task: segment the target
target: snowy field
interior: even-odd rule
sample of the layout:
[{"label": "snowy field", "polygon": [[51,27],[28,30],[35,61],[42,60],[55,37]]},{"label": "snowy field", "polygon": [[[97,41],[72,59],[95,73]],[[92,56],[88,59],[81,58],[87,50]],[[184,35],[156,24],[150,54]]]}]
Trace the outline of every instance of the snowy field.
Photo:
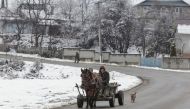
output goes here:
[{"label": "snowy field", "polygon": [[[43,68],[38,72],[42,75],[38,78],[34,79],[24,79],[25,75],[30,72],[31,67],[33,66],[33,62],[25,62],[24,69],[25,70],[13,72],[17,74],[18,74],[18,78],[14,79],[6,79],[2,77],[0,79],[0,109],[46,109],[59,106],[71,104],[76,102],[76,97],[78,94],[77,89],[74,87],[76,83],[80,84],[81,83],[80,72],[80,68],[68,66],[64,66],[48,64],[43,64]],[[110,74],[111,78],[111,82],[115,82],[116,81],[122,85],[122,86],[118,88],[121,90],[127,90],[135,86],[139,85],[142,81],[136,77],[123,74],[119,73],[120,72],[111,71]]]}]

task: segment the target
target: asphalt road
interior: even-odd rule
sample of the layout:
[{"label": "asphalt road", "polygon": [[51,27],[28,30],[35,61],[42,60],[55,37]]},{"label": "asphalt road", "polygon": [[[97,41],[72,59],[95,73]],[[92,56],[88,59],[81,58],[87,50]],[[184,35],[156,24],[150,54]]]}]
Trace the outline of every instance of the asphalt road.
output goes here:
[{"label": "asphalt road", "polygon": [[[111,109],[190,109],[190,73],[176,72],[162,71],[154,70],[142,69],[130,67],[107,66],[106,66],[107,70],[110,71],[118,71],[122,73],[141,77],[144,79],[144,83],[140,86],[129,91],[125,92],[125,102],[124,106],[118,106],[118,104],[116,101],[116,107]],[[66,63],[62,63],[62,65],[68,65],[80,67],[90,67],[98,69],[100,65],[94,64],[80,64]],[[97,104],[97,108],[95,109],[106,109],[110,108],[108,102],[98,102]],[[130,93],[134,91],[137,91],[137,95],[136,102],[134,103],[130,103]],[[75,104],[75,105],[65,106],[58,108],[54,108],[57,109],[77,109],[77,105]]]}]

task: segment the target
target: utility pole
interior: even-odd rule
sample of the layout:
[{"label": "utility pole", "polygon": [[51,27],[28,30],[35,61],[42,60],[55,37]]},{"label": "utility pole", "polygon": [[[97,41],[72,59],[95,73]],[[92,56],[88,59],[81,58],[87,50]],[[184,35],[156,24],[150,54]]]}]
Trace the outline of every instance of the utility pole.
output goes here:
[{"label": "utility pole", "polygon": [[146,42],[144,41],[146,41],[145,37],[144,26],[144,21],[143,23],[143,27],[140,28],[142,29],[141,32],[143,33],[141,33],[143,37],[142,36],[143,40],[142,39],[143,42],[143,57],[145,57],[146,51]]},{"label": "utility pole", "polygon": [[[84,2],[86,1],[82,0],[81,6],[82,10],[81,8],[82,14],[82,27],[84,24]],[[84,27],[83,26],[83,28],[84,28]]]},{"label": "utility pole", "polygon": [[8,8],[8,0],[6,0],[6,8]]},{"label": "utility pole", "polygon": [[143,49],[142,47],[143,51],[143,57],[145,57],[146,53],[146,38],[145,34],[146,36],[145,29],[146,31],[145,25],[146,27],[146,22],[145,21],[147,17],[146,16],[152,11],[148,12],[143,16],[145,17],[140,18],[141,25],[141,29],[142,41],[142,45]]},{"label": "utility pole", "polygon": [[5,8],[5,1],[3,0],[1,2],[1,8]]},{"label": "utility pole", "polygon": [[99,44],[99,49],[100,59],[100,63],[102,63],[102,44],[101,31],[101,21],[100,8],[100,3],[102,2],[99,1],[95,4],[97,4],[98,12],[98,23],[99,21],[98,26],[98,30]]}]

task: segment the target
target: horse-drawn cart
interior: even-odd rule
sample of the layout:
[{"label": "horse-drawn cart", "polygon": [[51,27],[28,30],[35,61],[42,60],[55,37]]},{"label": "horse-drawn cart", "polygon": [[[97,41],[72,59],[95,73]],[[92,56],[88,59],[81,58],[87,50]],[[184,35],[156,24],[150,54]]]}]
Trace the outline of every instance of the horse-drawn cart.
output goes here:
[{"label": "horse-drawn cart", "polygon": [[[110,84],[103,89],[102,90],[98,95],[96,101],[109,101],[109,103],[110,107],[114,107],[115,105],[115,99],[118,98],[118,101],[119,105],[123,105],[124,103],[124,95],[123,91],[118,91],[118,86],[120,86],[120,84],[114,83],[108,83]],[[81,94],[78,84],[77,86],[79,93],[79,95],[77,97],[77,106],[80,108],[82,108],[85,101],[86,101],[86,97],[83,90],[83,94],[82,92]]]}]

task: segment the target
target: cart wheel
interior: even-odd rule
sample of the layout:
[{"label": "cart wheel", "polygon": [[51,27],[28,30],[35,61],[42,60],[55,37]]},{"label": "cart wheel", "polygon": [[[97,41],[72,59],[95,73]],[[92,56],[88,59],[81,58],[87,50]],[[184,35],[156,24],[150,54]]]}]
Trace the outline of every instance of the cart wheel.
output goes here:
[{"label": "cart wheel", "polygon": [[112,99],[109,100],[110,107],[115,107],[115,95],[113,93]]},{"label": "cart wheel", "polygon": [[78,108],[82,108],[83,107],[84,97],[82,95],[78,95],[77,98],[77,104]]},{"label": "cart wheel", "polygon": [[119,91],[118,94],[118,101],[119,105],[123,105],[124,103],[124,95],[123,91]]}]

